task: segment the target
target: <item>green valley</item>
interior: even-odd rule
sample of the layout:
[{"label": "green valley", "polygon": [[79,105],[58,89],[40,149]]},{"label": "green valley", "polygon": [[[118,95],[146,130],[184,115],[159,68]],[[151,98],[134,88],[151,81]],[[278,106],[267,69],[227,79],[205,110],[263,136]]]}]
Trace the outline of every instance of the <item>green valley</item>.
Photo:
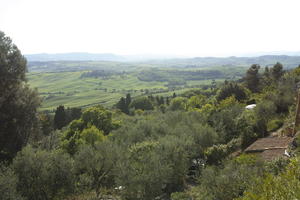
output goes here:
[{"label": "green valley", "polygon": [[[88,71],[81,68],[66,70],[70,63],[67,64],[62,62],[60,69],[54,72],[51,67],[45,68],[49,70],[43,69],[43,64],[40,63],[40,68],[31,68],[31,72],[26,75],[32,88],[37,88],[39,93],[43,100],[40,110],[53,110],[59,105],[64,105],[68,107],[85,107],[100,104],[109,107],[113,106],[120,98],[128,93],[135,97],[136,96],[150,95],[171,96],[173,93],[180,94],[192,88],[206,87],[210,87],[214,79],[217,82],[222,82],[226,79],[239,79],[246,68],[240,67],[181,68],[180,69],[172,67],[159,68],[147,67],[143,64],[133,64],[125,71],[123,67],[113,68],[117,65],[116,63],[102,64],[89,62],[87,67]],[[93,73],[98,74],[100,72],[108,72],[103,76],[93,76]],[[130,64],[124,63],[128,67]],[[76,65],[75,61],[72,66]],[[98,67],[95,63],[99,64]]]}]

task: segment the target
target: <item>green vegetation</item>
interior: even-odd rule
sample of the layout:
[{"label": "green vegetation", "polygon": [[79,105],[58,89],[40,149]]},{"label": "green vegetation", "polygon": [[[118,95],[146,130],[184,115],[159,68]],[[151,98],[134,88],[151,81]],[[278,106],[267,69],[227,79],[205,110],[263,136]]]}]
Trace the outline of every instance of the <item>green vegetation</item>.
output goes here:
[{"label": "green vegetation", "polygon": [[1,122],[0,131],[0,159],[10,159],[14,157],[16,152],[18,152],[27,142],[34,129],[37,125],[37,119],[36,114],[40,101],[35,90],[31,90],[28,85],[25,78],[26,66],[26,59],[22,56],[20,51],[4,33],[0,31],[0,104],[0,124]]},{"label": "green vegetation", "polygon": [[[255,155],[245,154],[242,151],[258,138],[265,137],[282,126],[290,126],[294,120],[295,108],[296,85],[300,80],[300,67],[285,72],[280,62],[260,73],[259,65],[252,65],[246,72],[243,79],[226,81],[220,85],[211,79],[209,84],[193,89],[187,87],[171,90],[168,84],[162,92],[154,91],[155,85],[167,84],[161,80],[154,81],[140,81],[133,75],[140,72],[127,72],[121,75],[112,75],[103,79],[81,77],[82,71],[55,73],[29,74],[32,84],[36,78],[43,82],[42,77],[47,77],[47,81],[54,80],[46,88],[51,88],[54,93],[59,87],[62,92],[56,93],[64,101],[65,93],[81,87],[92,93],[88,86],[107,87],[109,82],[123,92],[113,92],[114,106],[108,109],[100,105],[90,105],[86,108],[66,108],[54,101],[52,107],[56,109],[53,116],[46,112],[37,113],[38,97],[25,85],[25,61],[18,50],[4,34],[0,31],[0,66],[5,75],[0,86],[4,92],[0,94],[0,118],[4,123],[0,125],[1,142],[0,173],[0,200],[23,199],[41,200],[74,199],[170,200],[188,199],[207,200],[298,199],[300,186],[299,135],[289,151],[293,157],[284,159],[278,159],[268,162]],[[187,83],[194,72],[189,72],[181,77]],[[70,95],[70,100],[78,94],[84,95],[84,90],[76,89],[80,92]],[[254,109],[245,109],[246,104],[257,103]],[[136,92],[126,89],[127,85],[138,88]],[[166,73],[168,83],[171,73]],[[115,80],[124,80],[121,85]],[[73,104],[83,105],[81,101]],[[73,80],[65,85],[66,80]]]},{"label": "green vegetation", "polygon": [[[37,87],[40,95],[43,99],[41,110],[52,110],[60,105],[64,105],[67,107],[86,107],[99,104],[103,105],[107,107],[112,107],[123,96],[129,93],[133,96],[140,96],[152,94],[157,94],[165,96],[171,96],[174,91],[179,94],[184,92],[192,88],[197,88],[205,85],[209,88],[213,79],[204,79],[201,76],[199,80],[184,81],[184,84],[178,84],[174,82],[162,81],[142,81],[138,79],[136,73],[132,72],[124,75],[114,75],[107,78],[98,78],[82,77],[83,74],[88,73],[85,71],[78,71],[74,72],[50,72],[39,73],[33,72],[26,75],[32,88],[33,87]],[[221,77],[220,79],[214,79],[218,82],[223,81],[225,77]]]}]

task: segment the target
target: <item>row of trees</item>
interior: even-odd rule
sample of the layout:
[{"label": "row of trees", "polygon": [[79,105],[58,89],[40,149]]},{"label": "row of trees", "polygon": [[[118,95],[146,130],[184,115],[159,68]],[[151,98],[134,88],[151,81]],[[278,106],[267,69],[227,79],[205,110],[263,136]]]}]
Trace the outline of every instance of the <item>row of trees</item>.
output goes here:
[{"label": "row of trees", "polygon": [[148,110],[154,110],[154,108],[158,108],[163,111],[165,111],[166,107],[170,105],[170,99],[175,97],[177,96],[174,92],[172,97],[155,96],[155,97],[151,95],[149,96],[144,96],[138,97],[132,100],[130,94],[126,94],[126,98],[122,97],[120,99],[115,106],[118,109],[122,112],[129,115],[129,114],[133,114],[134,110],[139,110],[143,111]]}]

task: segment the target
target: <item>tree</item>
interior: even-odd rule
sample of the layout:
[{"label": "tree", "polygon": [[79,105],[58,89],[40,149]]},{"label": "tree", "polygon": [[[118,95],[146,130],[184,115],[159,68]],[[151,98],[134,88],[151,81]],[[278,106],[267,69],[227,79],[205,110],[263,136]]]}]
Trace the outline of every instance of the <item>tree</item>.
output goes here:
[{"label": "tree", "polygon": [[163,188],[169,176],[169,172],[168,167],[164,161],[162,156],[155,151],[159,144],[156,142],[146,141],[132,145],[128,152],[123,152],[123,156],[117,163],[117,172],[118,170],[117,181],[118,185],[124,186],[126,188],[122,192],[122,196],[126,199],[137,200],[141,199],[146,200],[151,200],[163,193]]},{"label": "tree", "polygon": [[278,80],[279,80],[279,79],[283,74],[283,65],[281,63],[277,62],[273,67],[272,69],[271,67],[271,73],[272,77],[275,81]]},{"label": "tree", "polygon": [[123,113],[127,113],[126,112],[128,109],[126,103],[126,101],[124,97],[121,97],[119,101],[116,105],[116,108],[120,109]]},{"label": "tree", "polygon": [[63,133],[62,142],[62,148],[67,152],[73,156],[79,149],[81,145],[94,145],[97,143],[101,142],[105,139],[104,135],[107,135],[111,130],[115,129],[120,125],[112,119],[112,113],[101,106],[96,106],[87,109],[83,112],[81,118],[77,120],[73,120],[69,125],[65,132]]},{"label": "tree", "polygon": [[268,65],[267,67],[266,65],[265,70],[263,75],[268,78],[270,77],[270,71]]},{"label": "tree", "polygon": [[37,115],[36,114],[40,101],[36,90],[31,90],[26,82],[25,74],[26,70],[26,60],[22,55],[20,51],[4,33],[0,31],[0,139],[0,160],[6,159],[10,159],[27,143],[30,136],[36,132],[38,125]]},{"label": "tree", "polygon": [[247,70],[245,79],[246,83],[246,87],[252,91],[252,92],[256,92],[258,91],[259,81],[259,76],[258,72],[260,68],[260,65],[254,64]]},{"label": "tree", "polygon": [[250,187],[244,192],[244,196],[237,199],[238,200],[263,200],[276,199],[280,200],[291,199],[300,199],[300,183],[299,179],[300,173],[300,167],[299,158],[291,159],[291,163],[287,166],[286,170],[278,175],[275,175],[268,173],[263,176],[259,176],[255,178],[254,182],[251,187]]},{"label": "tree", "polygon": [[60,130],[65,126],[67,125],[66,113],[63,105],[59,105],[61,106],[58,106],[55,112],[54,121],[54,125],[55,129],[59,129]]},{"label": "tree", "polygon": [[200,109],[205,103],[207,99],[206,98],[204,95],[195,95],[197,96],[193,96],[189,98],[188,102],[188,106],[193,109],[193,108],[197,108]]},{"label": "tree", "polygon": [[211,88],[210,86],[211,90],[212,90],[216,88],[217,86],[217,84],[214,78],[211,83]]},{"label": "tree", "polygon": [[[125,104],[126,102],[126,108],[128,109],[131,102],[132,101],[131,96],[129,93],[126,95]],[[127,111],[127,110],[126,109],[126,111]],[[128,112],[129,112],[129,111],[128,110]],[[127,114],[128,114],[128,113],[127,112]]]},{"label": "tree", "polygon": [[130,107],[135,109],[138,110],[136,109],[147,110],[152,110],[154,109],[153,104],[152,104],[150,99],[147,97],[138,97],[140,98],[136,98],[131,102]]},{"label": "tree", "polygon": [[50,134],[53,130],[53,120],[50,116],[49,114],[44,113],[40,113],[39,116],[39,120],[41,127],[41,128],[43,135],[50,135]]},{"label": "tree", "polygon": [[76,119],[79,119],[81,116],[82,112],[81,108],[75,107],[71,108],[67,108],[65,111],[66,115],[66,124],[68,124],[72,121]]},{"label": "tree", "polygon": [[[199,181],[200,184],[194,188],[195,191],[193,195],[193,199],[206,200],[231,200],[241,196],[246,189],[253,184],[253,182],[256,176],[261,176],[262,174],[261,165],[258,160],[253,159],[250,155],[244,158],[248,162],[246,163],[240,162],[236,160],[228,161],[223,164],[224,165],[219,167],[211,166],[207,166],[203,171]],[[252,163],[248,163],[249,159]]]},{"label": "tree", "polygon": [[241,86],[234,82],[230,82],[228,83],[223,85],[223,86],[219,91],[216,97],[218,101],[221,101],[231,96],[233,96],[239,101],[245,100],[247,97],[245,89]]},{"label": "tree", "polygon": [[170,102],[169,97],[167,97],[166,99],[166,103],[169,107]]},{"label": "tree", "polygon": [[91,107],[85,110],[82,114],[81,120],[82,119],[84,123],[85,128],[86,127],[88,127],[88,124],[93,125],[100,130],[102,130],[106,136],[111,130],[112,130],[116,128],[117,124],[116,125],[112,119],[112,112],[111,112],[103,107],[99,105],[100,106]]},{"label": "tree", "polygon": [[176,97],[172,99],[170,103],[170,107],[169,105],[170,110],[174,111],[177,110],[186,110],[187,106],[187,99],[183,97]]},{"label": "tree", "polygon": [[81,132],[81,136],[85,143],[88,144],[93,145],[93,147],[96,143],[97,142],[101,142],[105,139],[103,131],[102,131],[98,129],[94,126],[92,126],[90,127],[85,129]]},{"label": "tree", "polygon": [[126,98],[122,97],[121,97],[119,101],[116,105],[116,108],[120,109],[123,113],[128,114],[129,114],[129,108],[131,101],[132,103],[131,95],[128,93],[126,96]]},{"label": "tree", "polygon": [[67,195],[73,193],[74,189],[74,182],[73,163],[70,157],[66,154],[60,153],[62,152],[52,151],[50,152],[37,149],[28,146],[22,149],[15,158],[12,164],[13,169],[18,179],[17,190],[27,199],[35,200],[50,199],[62,199]]},{"label": "tree", "polygon": [[[114,144],[106,140],[105,142],[97,144],[94,146],[85,146],[81,148],[79,152],[75,156],[75,169],[78,174],[80,178],[86,177],[90,179],[88,187],[92,189],[95,189],[97,197],[99,198],[101,194],[101,189],[104,187],[111,187],[114,183],[114,170],[116,163],[118,159],[117,148]],[[83,184],[85,183],[79,180],[79,184]]]},{"label": "tree", "polygon": [[6,166],[1,166],[0,164],[0,200],[21,200],[25,199],[21,197],[17,190],[17,184],[18,180],[17,177],[11,168]]}]

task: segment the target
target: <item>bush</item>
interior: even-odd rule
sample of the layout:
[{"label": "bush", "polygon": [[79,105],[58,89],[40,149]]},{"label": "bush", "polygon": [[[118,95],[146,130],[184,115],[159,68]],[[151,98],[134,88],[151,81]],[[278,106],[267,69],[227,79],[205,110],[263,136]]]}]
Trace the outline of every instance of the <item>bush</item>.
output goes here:
[{"label": "bush", "polygon": [[187,106],[187,99],[183,97],[177,97],[173,99],[172,99],[170,103],[169,109],[173,111],[179,110],[183,110],[182,111],[186,110]]},{"label": "bush", "polygon": [[76,172],[79,176],[79,179],[78,183],[79,189],[95,189],[97,197],[100,197],[103,188],[107,187],[111,187],[114,183],[114,179],[113,174],[116,162],[118,159],[117,149],[115,145],[108,141],[104,141],[106,142],[99,143],[92,146],[87,145],[82,147],[79,151],[75,156],[75,168]]},{"label": "bush", "polygon": [[139,109],[144,110],[153,110],[154,108],[153,104],[152,103],[148,97],[140,97],[135,99],[130,103],[129,107],[132,108],[136,109],[135,110]]},{"label": "bush", "polygon": [[176,193],[172,193],[171,196],[171,200],[191,200],[192,198],[187,193],[181,192],[174,192]]},{"label": "bush", "polygon": [[241,86],[234,82],[229,82],[231,83],[224,84],[224,85],[219,91],[216,97],[218,101],[221,101],[231,96],[233,96],[239,101],[245,100],[247,97],[246,91],[245,88]]},{"label": "bush", "polygon": [[18,193],[16,189],[18,180],[17,177],[11,168],[3,166],[0,166],[0,200],[22,200],[23,198]]},{"label": "bush", "polygon": [[283,125],[283,121],[279,119],[274,119],[276,120],[270,120],[272,121],[268,122],[267,127],[268,132],[272,132],[277,130],[278,129]]},{"label": "bush", "polygon": [[12,166],[19,180],[17,186],[18,190],[22,195],[28,199],[32,200],[36,200],[53,199],[57,198],[61,199],[68,194],[72,193],[74,188],[73,165],[72,161],[68,155],[53,151],[54,152],[49,152],[37,149],[27,146],[22,151],[18,153],[12,164]]},{"label": "bush", "polygon": [[253,179],[258,176],[262,176],[262,172],[260,163],[255,164],[251,165],[238,163],[234,161],[224,163],[224,166],[216,167],[207,167],[205,168],[199,181],[200,185],[195,187],[200,191],[193,195],[200,196],[196,199],[203,200],[231,200],[236,198],[242,195],[245,190],[251,185],[253,184]]}]

